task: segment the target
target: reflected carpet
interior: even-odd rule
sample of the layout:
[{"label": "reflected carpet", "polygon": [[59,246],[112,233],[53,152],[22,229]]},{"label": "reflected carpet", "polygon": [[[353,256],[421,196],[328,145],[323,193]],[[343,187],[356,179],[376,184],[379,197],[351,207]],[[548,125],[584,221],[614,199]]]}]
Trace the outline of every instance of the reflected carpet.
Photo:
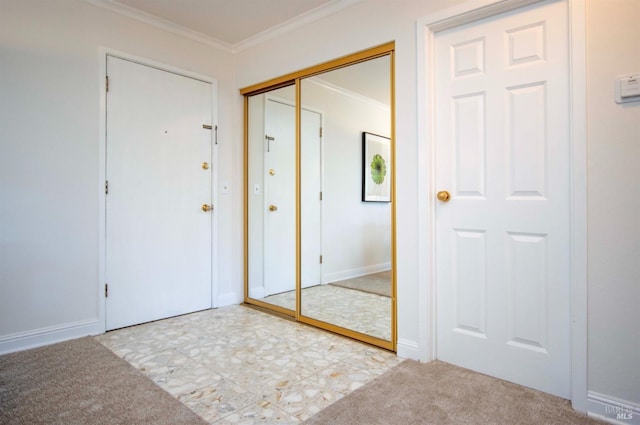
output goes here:
[{"label": "reflected carpet", "polygon": [[361,291],[389,297],[391,296],[391,270],[367,275],[354,278],[329,283],[332,285]]}]

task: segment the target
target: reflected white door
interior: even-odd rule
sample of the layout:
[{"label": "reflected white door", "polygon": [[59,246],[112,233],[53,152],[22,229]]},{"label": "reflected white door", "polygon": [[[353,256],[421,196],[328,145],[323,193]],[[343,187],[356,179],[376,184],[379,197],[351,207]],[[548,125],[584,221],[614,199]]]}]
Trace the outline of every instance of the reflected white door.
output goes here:
[{"label": "reflected white door", "polygon": [[202,204],[211,204],[212,194],[211,168],[204,170],[202,164],[212,160],[211,130],[204,129],[203,124],[212,124],[212,84],[109,56],[107,62],[109,89],[107,96],[107,167],[108,193],[106,197],[106,272],[108,287],[106,302],[106,329],[113,329],[204,309],[212,307],[212,212],[203,212]]},{"label": "reflected white door", "polygon": [[[265,155],[265,278],[265,296],[295,290],[295,242],[296,238],[295,205],[295,109],[293,105],[281,100],[267,98],[265,109],[265,124],[267,144]],[[301,152],[301,177],[302,181],[301,200],[301,235],[302,281],[303,287],[320,284],[321,224],[320,193],[321,189],[321,114],[302,108],[301,135],[303,146]]]},{"label": "reflected white door", "polygon": [[437,354],[441,360],[567,398],[570,394],[570,170],[568,112],[568,48],[567,11],[565,2],[547,2],[459,27],[436,34],[436,190],[451,192],[449,202],[436,201]]},{"label": "reflected white door", "polygon": [[295,216],[296,212],[295,155],[295,107],[280,100],[266,98],[265,115],[266,149],[265,153],[264,200],[265,219],[264,224],[265,233],[264,242],[264,283],[266,296],[295,290],[296,254],[296,225]]}]

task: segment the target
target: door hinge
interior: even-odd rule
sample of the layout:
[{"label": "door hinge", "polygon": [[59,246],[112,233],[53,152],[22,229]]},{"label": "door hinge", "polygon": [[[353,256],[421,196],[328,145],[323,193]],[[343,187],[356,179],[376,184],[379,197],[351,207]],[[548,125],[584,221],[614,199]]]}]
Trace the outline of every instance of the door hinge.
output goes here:
[{"label": "door hinge", "polygon": [[107,179],[105,182],[105,194],[108,194],[109,192],[109,183]]},{"label": "door hinge", "polygon": [[320,255],[320,264],[324,263],[323,262],[323,257],[324,256]]},{"label": "door hinge", "polygon": [[105,283],[105,298],[108,298],[108,285],[109,284]]},{"label": "door hinge", "polygon": [[110,91],[109,90],[109,78],[110,77],[106,76],[106,92]]},{"label": "door hinge", "polygon": [[214,128],[210,125],[204,124],[202,126],[203,129],[207,129],[210,130]]},{"label": "door hinge", "polygon": [[215,125],[215,145],[219,144],[218,143],[218,127],[219,126]]},{"label": "door hinge", "polygon": [[324,128],[320,127],[319,132],[319,136],[322,137],[323,137],[323,129]]},{"label": "door hinge", "polygon": [[320,192],[319,195],[320,202],[321,201],[323,200],[323,192]]}]

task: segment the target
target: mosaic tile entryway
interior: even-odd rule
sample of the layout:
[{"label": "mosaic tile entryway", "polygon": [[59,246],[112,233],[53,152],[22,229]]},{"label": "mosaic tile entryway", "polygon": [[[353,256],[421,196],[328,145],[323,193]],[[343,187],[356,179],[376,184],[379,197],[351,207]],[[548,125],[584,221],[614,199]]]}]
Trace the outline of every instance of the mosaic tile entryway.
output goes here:
[{"label": "mosaic tile entryway", "polygon": [[243,306],[230,306],[195,313],[113,331],[96,337],[101,343],[145,374],[155,382],[210,423],[218,425],[235,424],[295,424],[305,420],[325,407],[401,362],[395,354],[308,326]]}]

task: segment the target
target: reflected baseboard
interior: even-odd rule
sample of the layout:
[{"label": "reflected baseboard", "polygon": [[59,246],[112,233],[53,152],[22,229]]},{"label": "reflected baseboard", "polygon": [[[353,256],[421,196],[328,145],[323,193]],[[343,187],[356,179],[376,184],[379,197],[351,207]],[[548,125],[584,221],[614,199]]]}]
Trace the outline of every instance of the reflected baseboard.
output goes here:
[{"label": "reflected baseboard", "polygon": [[322,280],[323,284],[349,279],[355,278],[363,276],[380,272],[386,271],[391,269],[391,264],[388,262],[378,264],[345,270],[331,273],[325,273]]}]

